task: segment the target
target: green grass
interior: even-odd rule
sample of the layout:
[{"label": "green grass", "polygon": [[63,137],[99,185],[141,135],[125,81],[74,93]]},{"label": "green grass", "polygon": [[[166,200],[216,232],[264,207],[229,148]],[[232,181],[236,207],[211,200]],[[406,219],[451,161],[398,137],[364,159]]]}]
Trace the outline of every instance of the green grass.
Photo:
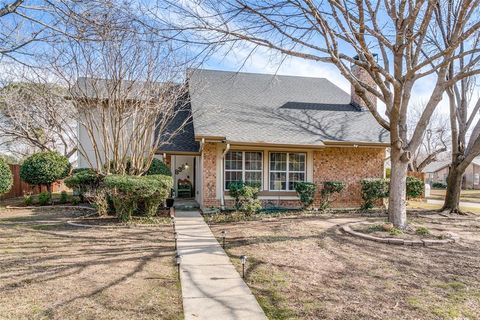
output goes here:
[{"label": "green grass", "polygon": [[422,311],[426,314],[431,314],[441,319],[476,319],[476,308],[480,303],[480,290],[468,287],[465,283],[457,280],[439,283],[431,286],[442,289],[444,291],[444,298],[442,299],[435,298],[424,289],[421,295],[407,297],[406,300],[407,304],[414,308]]},{"label": "green grass", "polygon": [[[289,319],[297,319],[293,310],[288,307],[287,301],[282,293],[281,289],[286,286],[286,277],[283,273],[269,269],[262,265],[255,267],[254,271],[246,279],[253,291],[258,301],[265,313],[268,319],[276,319],[280,320]],[[250,264],[255,265],[257,262],[252,258]],[[261,289],[257,289],[258,285]]]}]

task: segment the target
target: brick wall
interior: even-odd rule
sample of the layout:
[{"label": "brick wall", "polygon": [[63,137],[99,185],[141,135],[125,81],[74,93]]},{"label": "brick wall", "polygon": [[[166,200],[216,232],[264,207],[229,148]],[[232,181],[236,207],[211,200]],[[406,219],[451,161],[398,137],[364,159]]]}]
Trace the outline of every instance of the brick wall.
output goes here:
[{"label": "brick wall", "polygon": [[[318,150],[313,152],[313,182],[320,188],[323,181],[343,181],[346,185],[344,190],[339,194],[332,197],[334,207],[359,207],[362,203],[360,187],[360,180],[367,178],[379,178],[383,177],[384,165],[384,148],[363,148],[333,147]],[[217,164],[217,152],[215,143],[205,143],[203,150],[203,179],[202,183],[203,197],[203,207],[220,206],[220,200],[216,198]],[[263,205],[290,207],[297,207],[302,206],[298,200],[285,200],[280,198],[274,199],[262,200]],[[320,190],[317,191],[315,202],[315,206],[320,205]],[[232,206],[233,202],[230,200],[226,200],[226,206]]]},{"label": "brick wall", "polygon": [[[360,181],[365,178],[379,178],[383,177],[384,163],[384,149],[380,148],[326,148],[313,153],[314,160],[313,175],[315,184],[320,188],[324,181],[341,181],[345,182],[345,188],[341,193],[333,196],[333,207],[358,207],[362,204]],[[315,206],[320,205],[320,191],[318,189],[315,199]]]},{"label": "brick wall", "polygon": [[203,197],[203,203],[202,207],[209,207],[213,206],[216,207],[220,206],[220,201],[216,199],[216,177],[217,158],[216,143],[205,143],[203,150],[203,179],[202,183]]}]

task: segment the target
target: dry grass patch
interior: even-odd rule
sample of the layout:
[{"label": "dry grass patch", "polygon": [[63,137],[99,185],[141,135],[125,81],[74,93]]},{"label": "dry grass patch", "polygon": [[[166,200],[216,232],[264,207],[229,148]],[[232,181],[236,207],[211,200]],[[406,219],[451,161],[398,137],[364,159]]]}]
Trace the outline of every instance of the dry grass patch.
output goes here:
[{"label": "dry grass patch", "polygon": [[210,226],[219,239],[223,230],[227,231],[227,251],[240,272],[239,256],[245,254],[249,257],[246,281],[269,317],[273,319],[462,319],[480,319],[480,237],[479,233],[480,221],[458,221],[433,217],[426,218],[418,217],[412,219],[434,231],[454,232],[462,237],[461,243],[437,247],[411,247],[386,245],[348,236],[340,232],[339,225],[356,221],[383,221],[377,218],[368,219],[356,216],[328,217],[315,216],[311,217],[285,217],[265,220],[218,224]]},{"label": "dry grass patch", "polygon": [[123,228],[109,229],[68,227],[65,222],[77,215],[69,211],[40,209],[38,210],[16,210],[0,212],[0,292],[0,318],[5,319],[183,319],[181,293],[173,260],[174,250],[170,225],[160,225],[154,228]]}]

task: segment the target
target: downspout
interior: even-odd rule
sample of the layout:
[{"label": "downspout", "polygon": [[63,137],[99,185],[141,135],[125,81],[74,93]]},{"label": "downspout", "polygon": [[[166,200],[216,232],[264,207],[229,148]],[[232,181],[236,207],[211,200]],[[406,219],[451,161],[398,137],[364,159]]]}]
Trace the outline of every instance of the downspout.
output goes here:
[{"label": "downspout", "polygon": [[231,144],[227,143],[226,148],[223,153],[221,157],[221,174],[220,172],[221,180],[221,208],[223,209],[225,208],[224,189],[224,158],[226,154],[230,149],[230,145]]},{"label": "downspout", "polygon": [[205,142],[205,138],[202,138],[200,142],[199,151],[200,155],[202,153],[204,146]]}]

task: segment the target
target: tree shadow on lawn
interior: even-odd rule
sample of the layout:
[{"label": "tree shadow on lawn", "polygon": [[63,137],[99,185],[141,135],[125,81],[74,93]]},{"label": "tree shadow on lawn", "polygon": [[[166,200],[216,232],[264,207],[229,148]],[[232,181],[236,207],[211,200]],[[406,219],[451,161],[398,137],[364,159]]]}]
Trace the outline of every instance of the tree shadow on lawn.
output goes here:
[{"label": "tree shadow on lawn", "polygon": [[[443,317],[442,312],[475,317],[475,303],[480,303],[480,249],[476,241],[464,241],[454,244],[435,247],[414,247],[389,245],[356,238],[342,233],[337,225],[316,230],[315,218],[307,221],[299,219],[290,221],[276,221],[270,229],[267,224],[258,224],[254,221],[246,224],[213,227],[218,230],[225,229],[231,236],[227,243],[227,249],[233,261],[238,261],[240,255],[245,254],[249,256],[246,278],[254,293],[273,307],[293,308],[297,317],[310,319],[320,316],[327,318],[394,318],[400,316],[394,309],[403,310],[406,319]],[[267,278],[263,281],[256,281],[258,274],[281,275],[287,280],[281,286],[277,286]],[[314,304],[313,311],[298,306]],[[455,289],[456,283],[464,285],[465,291]],[[466,291],[471,292],[472,303],[466,300]],[[419,302],[414,305],[409,299]]]},{"label": "tree shadow on lawn", "polygon": [[[169,310],[158,311],[157,303],[142,306],[135,304],[133,300],[154,298],[167,294],[158,290],[174,290],[170,294],[172,314],[162,314],[168,318],[174,318],[181,313],[181,303],[176,274],[173,264],[174,251],[171,227],[167,225],[148,229],[126,228],[110,229],[76,228],[65,225],[63,217],[59,215],[57,224],[51,226],[46,230],[33,228],[33,225],[8,225],[0,223],[2,234],[0,245],[3,249],[0,259],[0,290],[3,296],[0,300],[0,312],[6,313],[13,312],[12,318],[50,317],[75,318],[74,314],[86,306],[99,310],[87,310],[94,314],[104,314],[105,318],[112,318],[152,316],[149,311],[158,315]],[[33,312],[20,313],[33,308],[37,311]],[[33,221],[43,221],[44,216],[38,220],[36,216]],[[39,311],[32,307],[39,304]],[[122,309],[127,313],[122,315]]]}]

